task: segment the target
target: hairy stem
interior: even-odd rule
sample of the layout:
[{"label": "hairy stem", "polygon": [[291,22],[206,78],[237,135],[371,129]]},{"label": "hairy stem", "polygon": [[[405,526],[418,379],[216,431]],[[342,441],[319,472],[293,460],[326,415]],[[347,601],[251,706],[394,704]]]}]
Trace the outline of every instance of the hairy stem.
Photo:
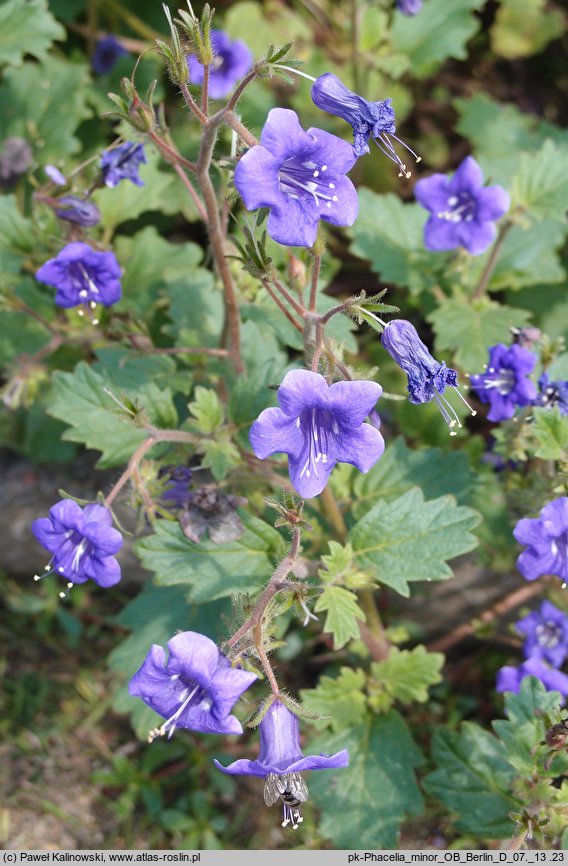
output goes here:
[{"label": "hairy stem", "polygon": [[207,117],[197,104],[193,98],[186,83],[180,83],[180,89],[185,100],[186,104],[192,113],[196,115],[199,120],[202,124],[206,124],[208,119]]},{"label": "hairy stem", "polygon": [[207,117],[209,112],[208,107],[208,101],[209,79],[209,64],[203,66],[202,98],[202,111]]},{"label": "hairy stem", "polygon": [[301,333],[303,333],[304,329],[302,325],[296,321],[296,320],[272,288],[268,280],[261,280],[262,284],[270,296],[288,320],[294,327],[297,330]]},{"label": "hairy stem", "polygon": [[270,281],[274,287],[278,291],[295,312],[303,318],[305,317],[305,309],[294,298],[290,292],[275,275],[271,275]]},{"label": "hairy stem", "polygon": [[480,280],[472,296],[472,300],[477,300],[483,298],[496,265],[505,239],[509,231],[513,225],[512,221],[506,219],[501,226],[487,262],[482,273]]},{"label": "hairy stem", "polygon": [[222,113],[224,122],[225,122],[238,134],[248,147],[253,147],[259,144],[258,140],[237,117],[232,111],[223,111]]},{"label": "hairy stem", "polygon": [[314,261],[311,278],[311,284],[309,304],[309,308],[310,312],[315,312],[316,308],[317,298],[318,284],[321,267],[321,255],[317,253],[314,257]]},{"label": "hairy stem", "polygon": [[226,106],[226,110],[232,112],[235,108],[242,94],[246,88],[256,77],[256,70],[253,68],[243,79],[239,84],[230,98]]},{"label": "hairy stem", "polygon": [[181,166],[174,163],[173,166],[181,181],[188,192],[203,222],[207,223],[208,219],[208,215],[206,210],[193,185]]}]

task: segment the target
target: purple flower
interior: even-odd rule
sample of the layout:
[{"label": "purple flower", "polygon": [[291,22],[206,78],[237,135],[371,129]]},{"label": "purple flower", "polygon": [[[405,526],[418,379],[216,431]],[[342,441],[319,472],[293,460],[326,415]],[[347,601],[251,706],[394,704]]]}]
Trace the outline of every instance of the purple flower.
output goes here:
[{"label": "purple flower", "polygon": [[490,348],[489,362],[485,373],[471,376],[470,382],[478,397],[483,403],[490,403],[490,410],[487,415],[488,420],[497,422],[509,419],[514,415],[516,408],[531,405],[537,394],[536,385],[527,377],[536,364],[536,355],[516,344],[508,347],[503,344],[498,344]]},{"label": "purple flower", "polygon": [[82,508],[73,500],[63,499],[50,509],[49,518],[39,518],[32,523],[32,531],[40,543],[53,554],[50,564],[46,569],[46,573],[56,572],[63,577],[71,584],[81,584],[90,579],[102,587],[111,587],[121,579],[121,570],[115,556],[122,545],[122,537],[119,531],[112,527],[112,515],[109,509],[99,504],[90,504]]},{"label": "purple flower", "polygon": [[318,495],[326,485],[330,474],[337,462],[350,463],[366,474],[384,452],[384,439],[377,429],[364,421],[374,407],[382,392],[381,386],[372,381],[355,381],[339,382],[329,386],[322,375],[304,370],[293,370],[286,375],[278,391],[278,398],[281,408],[266,408],[251,427],[249,437],[256,456],[263,460],[271,454],[282,452],[289,456],[289,473],[292,484],[301,497],[308,498]]},{"label": "purple flower", "polygon": [[560,497],[547,504],[541,511],[538,519],[523,518],[516,525],[513,534],[518,542],[528,546],[517,559],[517,566],[524,579],[533,580],[543,575],[548,574],[557,576],[567,583],[568,579],[568,497]]},{"label": "purple flower", "polygon": [[564,696],[568,695],[568,675],[549,667],[543,662],[536,658],[530,658],[518,667],[506,666],[500,669],[497,674],[496,692],[519,692],[523,680],[528,676],[534,676],[542,682],[546,689],[559,691]]},{"label": "purple flower", "polygon": [[526,636],[524,647],[525,656],[535,658],[549,663],[554,667],[560,667],[568,655],[568,616],[549,601],[545,600],[538,611],[533,611],[515,624],[516,629]]},{"label": "purple flower", "polygon": [[414,193],[417,201],[432,213],[425,227],[424,237],[426,249],[437,251],[451,250],[462,245],[472,255],[482,254],[497,236],[494,222],[505,214],[509,208],[510,200],[508,192],[499,186],[483,187],[483,177],[481,169],[473,157],[469,156],[460,165],[451,179],[442,174],[435,174],[416,183]]},{"label": "purple flower", "polygon": [[4,141],[2,149],[0,152],[0,182],[7,186],[14,184],[20,176],[24,174],[33,163],[33,155],[32,150],[28,142],[24,139],[17,137],[9,137]]},{"label": "purple flower", "polygon": [[358,211],[358,197],[354,186],[345,175],[356,161],[353,148],[346,142],[320,129],[310,128],[306,133],[300,125],[297,115],[292,110],[276,108],[270,111],[260,139],[260,145],[252,147],[240,160],[236,168],[234,178],[235,184],[248,210],[266,207],[271,209],[267,225],[268,234],[278,243],[289,246],[312,246],[316,239],[319,219],[323,219],[335,225],[348,226],[354,224]]},{"label": "purple flower", "polygon": [[38,280],[56,288],[55,303],[62,307],[68,308],[88,303],[91,310],[99,303],[106,306],[116,303],[121,298],[121,286],[120,282],[121,270],[117,260],[112,252],[97,252],[83,242],[73,242],[64,247],[55,258],[48,261],[37,271],[35,276]]},{"label": "purple flower", "polygon": [[347,88],[333,73],[325,73],[316,80],[312,87],[312,100],[319,108],[344,119],[352,126],[354,134],[354,150],[357,157],[369,153],[368,141],[372,138],[387,157],[395,162],[399,170],[399,176],[411,177],[405,165],[397,154],[391,139],[395,140],[412,154],[418,163],[421,159],[400,139],[396,136],[395,113],[391,105],[392,99],[370,102]]},{"label": "purple flower", "polygon": [[99,223],[101,216],[98,207],[92,202],[87,199],[83,199],[76,196],[65,196],[57,200],[57,203],[54,207],[55,212],[59,218],[86,227],[92,227]]},{"label": "purple flower", "polygon": [[137,173],[139,165],[147,162],[143,145],[132,142],[127,142],[112,150],[104,152],[101,159],[101,171],[104,184],[110,188],[116,187],[120,181],[126,179],[138,186],[145,185]]},{"label": "purple flower", "polygon": [[178,465],[169,465],[159,468],[158,478],[165,478],[166,484],[161,495],[161,499],[165,502],[167,507],[179,509],[186,507],[189,503],[192,495],[189,489],[192,478],[192,471],[188,466]]},{"label": "purple flower", "polygon": [[[253,56],[245,43],[239,40],[232,41],[226,33],[220,30],[211,30],[211,44],[214,55],[213,60],[209,67],[209,96],[214,99],[219,99],[228,95],[239,80],[244,77],[251,67],[253,62]],[[202,84],[204,76],[204,67],[194,55],[188,55],[187,60],[190,84]]]},{"label": "purple flower", "polygon": [[348,766],[349,758],[347,750],[342,750],[334,755],[304,756],[300,748],[299,725],[297,717],[279,701],[275,699],[260,723],[260,753],[257,760],[241,759],[224,768],[216,759],[214,764],[224,773],[234,775],[252,775],[265,778],[264,800],[270,806],[281,797],[283,805],[283,827],[290,823],[294,830],[303,819],[297,807],[308,798],[308,789],[301,775],[302,770],[336,769]]},{"label": "purple flower", "polygon": [[96,74],[101,75],[111,72],[119,58],[128,54],[128,52],[118,40],[113,35],[109,35],[98,40],[91,61],[92,67]]},{"label": "purple flower", "polygon": [[196,632],[186,631],[176,635],[168,642],[169,656],[166,662],[166,652],[161,646],[153,645],[139,670],[130,681],[129,694],[139,697],[156,712],[167,719],[160,727],[150,733],[150,738],[168,733],[169,739],[177,726],[204,733],[242,734],[242,726],[236,717],[230,714],[234,704],[245,690],[257,679],[257,675],[234,667],[210,638]]},{"label": "purple flower", "polygon": [[462,396],[457,383],[457,372],[451,368],[447,368],[445,363],[436,361],[420,338],[415,328],[409,321],[399,319],[388,322],[381,336],[381,343],[390,355],[408,376],[409,401],[415,404],[427,403],[434,399],[451,431],[450,435],[456,435],[452,428],[456,426],[461,427],[461,422],[455,410],[444,396],[446,385],[453,387],[472,414],[476,414]]},{"label": "purple flower", "polygon": [[549,408],[557,406],[562,415],[568,415],[568,381],[550,381],[549,375],[545,372],[540,377],[538,381],[538,394],[534,402],[534,406]]},{"label": "purple flower", "polygon": [[65,177],[61,171],[57,167],[53,165],[46,165],[44,169],[45,173],[49,178],[51,182],[59,186],[64,186],[67,182]]},{"label": "purple flower", "polygon": [[409,16],[413,16],[419,13],[421,9],[423,4],[423,0],[396,0],[396,5],[398,10],[403,14]]}]

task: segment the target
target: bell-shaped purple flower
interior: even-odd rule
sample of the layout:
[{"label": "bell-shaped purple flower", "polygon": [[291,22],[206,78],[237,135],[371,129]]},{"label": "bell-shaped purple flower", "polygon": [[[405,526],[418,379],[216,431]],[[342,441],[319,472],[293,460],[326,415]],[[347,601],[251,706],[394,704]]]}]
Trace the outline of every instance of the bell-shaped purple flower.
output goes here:
[{"label": "bell-shaped purple flower", "polygon": [[558,381],[551,381],[549,375],[545,372],[540,377],[538,381],[538,393],[533,405],[540,407],[549,408],[559,407],[558,408],[562,415],[568,415],[568,381],[556,380]]},{"label": "bell-shaped purple flower", "polygon": [[256,674],[232,667],[230,662],[211,639],[197,632],[187,631],[176,635],[168,642],[169,658],[161,646],[153,645],[139,670],[130,681],[129,690],[131,695],[139,697],[151,708],[167,720],[158,728],[150,733],[149,739],[166,734],[171,737],[176,727],[185,728],[203,733],[232,734],[242,734],[242,726],[236,717],[230,714],[233,706],[243,693],[257,678]]},{"label": "bell-shaped purple flower", "polygon": [[111,150],[104,152],[101,158],[101,171],[104,184],[110,188],[114,188],[123,180],[129,180],[137,186],[145,186],[138,173],[138,169],[140,165],[147,162],[143,145],[135,142],[127,142]]},{"label": "bell-shaped purple flower", "polygon": [[[253,63],[253,57],[247,45],[240,40],[232,41],[224,31],[213,29],[211,33],[211,44],[214,55],[213,60],[209,67],[209,84],[208,88],[209,96],[214,99],[220,99],[230,94],[237,82],[246,75]],[[188,55],[187,60],[190,84],[202,84],[204,76],[204,67],[194,55]]]},{"label": "bell-shaped purple flower", "polygon": [[369,153],[369,140],[373,139],[383,153],[399,167],[399,176],[410,177],[410,173],[396,151],[392,141],[396,141],[413,155],[418,163],[421,159],[400,139],[396,136],[395,113],[392,107],[392,99],[371,102],[350,90],[333,73],[325,73],[314,82],[311,93],[313,102],[321,109],[344,119],[352,126],[354,134],[354,150],[357,157]]},{"label": "bell-shaped purple flower", "polygon": [[489,362],[484,373],[470,376],[470,384],[481,401],[490,404],[490,410],[487,415],[488,420],[498,422],[512,418],[516,408],[531,405],[537,396],[536,384],[528,377],[535,366],[537,359],[533,353],[517,344],[508,347],[503,344],[498,344],[490,348]]},{"label": "bell-shaped purple flower", "polygon": [[453,428],[462,426],[458,415],[444,395],[446,386],[452,387],[474,416],[476,414],[465,400],[459,390],[456,371],[435,360],[420,338],[415,328],[409,321],[398,319],[388,322],[381,336],[381,343],[394,360],[407,373],[409,398],[410,402],[417,404],[426,403],[434,399],[450,429],[450,435],[457,435]]},{"label": "bell-shaped purple flower", "polygon": [[350,463],[366,474],[384,452],[384,439],[377,429],[364,421],[374,407],[382,392],[381,386],[372,381],[350,381],[334,383],[330,387],[320,374],[304,370],[293,370],[286,375],[278,391],[279,408],[266,408],[251,427],[249,437],[256,456],[263,460],[271,454],[282,452],[289,456],[289,473],[292,484],[301,497],[308,498],[318,495],[326,485],[330,474],[337,462]]},{"label": "bell-shaped purple flower", "polygon": [[325,131],[314,128],[304,131],[295,112],[287,109],[275,108],[270,111],[261,135],[260,144],[251,148],[240,160],[235,170],[234,181],[247,209],[252,210],[262,207],[270,208],[267,226],[268,234],[278,243],[288,246],[312,246],[316,239],[319,219],[336,225],[347,226],[354,224],[358,211],[358,197],[354,186],[345,175],[357,160],[353,149],[348,143]]},{"label": "bell-shaped purple flower", "polygon": [[413,16],[417,14],[422,10],[423,0],[396,0],[396,4],[398,11],[407,16]]},{"label": "bell-shaped purple flower", "polygon": [[[99,504],[90,504],[82,508],[73,500],[63,499],[50,509],[49,518],[39,518],[32,523],[32,531],[38,540],[53,556],[44,576],[50,573],[56,573],[67,580],[70,584],[81,584],[90,579],[102,587],[111,587],[121,579],[121,570],[115,556],[122,545],[122,535],[112,525],[112,515],[109,509]],[[40,576],[36,575],[35,579],[39,580]]]},{"label": "bell-shaped purple flower", "polygon": [[101,75],[106,74],[111,72],[119,58],[128,54],[128,52],[120,42],[111,34],[98,40],[91,61],[92,67],[96,74]]},{"label": "bell-shaped purple flower", "polygon": [[473,157],[467,156],[451,178],[438,173],[417,182],[414,189],[415,199],[432,214],[425,225],[424,238],[426,248],[433,251],[446,251],[462,246],[472,255],[482,254],[496,237],[497,230],[494,223],[508,211],[511,198],[506,190],[498,186],[483,187],[483,175],[480,167]]},{"label": "bell-shaped purple flower", "polygon": [[534,580],[543,575],[554,575],[568,583],[568,497],[560,497],[547,504],[541,511],[538,519],[523,518],[517,524],[512,534],[520,544],[527,545],[527,549],[521,553],[517,560],[517,566],[524,579]]},{"label": "bell-shaped purple flower", "polygon": [[568,696],[568,676],[556,669],[550,667],[538,658],[530,658],[518,667],[506,666],[500,669],[497,673],[496,692],[519,692],[522,682],[526,677],[531,676],[538,678],[549,691],[558,691],[564,696]]},{"label": "bell-shaped purple flower", "polygon": [[87,227],[92,227],[99,223],[101,216],[98,207],[88,199],[81,198],[76,196],[65,196],[57,200],[58,201],[54,207],[55,212],[60,219]]},{"label": "bell-shaped purple flower", "polygon": [[64,308],[69,308],[81,305],[88,305],[88,309],[94,310],[98,303],[106,307],[117,302],[121,296],[121,268],[113,252],[101,252],[93,250],[89,245],[81,242],[73,242],[64,247],[55,258],[48,261],[36,272],[36,279],[57,289],[55,303]]},{"label": "bell-shaped purple flower", "polygon": [[274,700],[260,723],[260,754],[257,760],[240,759],[225,767],[215,760],[215,765],[224,773],[232,775],[252,775],[266,779],[264,794],[266,805],[271,805],[281,797],[283,805],[283,826],[290,824],[295,830],[302,819],[298,806],[308,798],[308,789],[300,773],[307,770],[336,769],[348,766],[349,758],[347,750],[343,750],[331,756],[323,755],[304,756],[301,750],[298,719],[280,700]]},{"label": "bell-shaped purple flower", "polygon": [[562,665],[568,655],[568,616],[549,601],[545,600],[538,611],[534,611],[515,623],[516,629],[525,635],[524,652],[527,658],[536,658],[558,668]]}]

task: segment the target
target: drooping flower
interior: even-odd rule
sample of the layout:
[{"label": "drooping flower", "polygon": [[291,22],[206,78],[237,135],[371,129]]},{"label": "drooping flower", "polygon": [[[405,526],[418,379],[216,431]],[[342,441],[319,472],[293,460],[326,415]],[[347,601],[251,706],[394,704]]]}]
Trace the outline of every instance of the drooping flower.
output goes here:
[{"label": "drooping flower", "polygon": [[513,534],[518,542],[528,546],[517,559],[517,566],[524,579],[534,580],[543,575],[548,574],[557,576],[568,583],[568,497],[560,497],[547,504],[541,511],[538,519],[523,518],[516,524]]},{"label": "drooping flower", "polygon": [[456,371],[451,368],[447,368],[445,363],[436,361],[420,338],[415,328],[409,321],[397,319],[389,322],[381,335],[381,343],[394,360],[407,373],[409,400],[415,404],[427,403],[434,399],[450,429],[450,435],[457,435],[453,428],[462,426],[459,418],[455,410],[443,394],[447,386],[453,387],[473,415],[477,414],[471,408],[459,390]]},{"label": "drooping flower", "polygon": [[3,143],[0,153],[0,183],[6,186],[10,186],[16,182],[20,176],[24,174],[33,163],[33,153],[29,143],[25,139],[18,137],[8,137]]},{"label": "drooping flower", "polygon": [[58,167],[50,164],[44,167],[45,174],[48,176],[51,182],[59,186],[64,186],[67,182],[65,177]]},{"label": "drooping flower", "polygon": [[431,213],[424,230],[424,239],[426,248],[433,251],[446,251],[462,246],[472,255],[482,254],[496,237],[497,230],[494,223],[508,211],[511,198],[506,190],[498,186],[483,187],[483,174],[474,157],[467,156],[451,178],[438,173],[417,182],[413,191],[417,201]]},{"label": "drooping flower", "polygon": [[71,584],[81,584],[90,579],[102,587],[111,587],[121,579],[121,570],[115,556],[122,545],[122,535],[112,525],[112,515],[109,509],[99,504],[90,504],[82,508],[73,500],[63,499],[50,509],[49,517],[35,520],[32,524],[32,531],[38,540],[52,555],[51,563],[46,568],[46,573],[57,573]]},{"label": "drooping flower", "polygon": [[547,665],[542,661],[536,658],[530,658],[518,667],[510,666],[505,666],[497,672],[496,692],[519,692],[522,682],[526,677],[531,676],[538,678],[549,691],[554,690],[560,692],[564,696],[568,696],[568,676],[560,671]]},{"label": "drooping flower", "polygon": [[540,407],[553,408],[556,406],[563,415],[568,415],[568,381],[556,380],[558,381],[550,381],[549,375],[545,372],[540,377],[538,381],[538,393],[533,405]]},{"label": "drooping flower", "polygon": [[147,162],[143,145],[135,142],[127,142],[112,150],[104,152],[101,159],[101,169],[103,182],[108,188],[113,188],[124,179],[129,180],[137,186],[145,185],[138,173],[139,165]]},{"label": "drooping flower", "polygon": [[216,544],[225,544],[238,538],[244,533],[245,528],[236,508],[247,504],[247,500],[242,497],[224,494],[216,485],[204,485],[191,492],[189,499],[184,508],[179,514],[179,522],[185,536],[195,543],[199,543],[206,532],[210,541]]},{"label": "drooping flower", "polygon": [[240,759],[225,767],[215,760],[215,765],[224,773],[232,775],[250,775],[265,778],[264,800],[270,806],[281,797],[283,809],[282,827],[290,824],[295,829],[303,821],[298,807],[308,798],[308,790],[301,773],[307,770],[336,769],[348,766],[349,758],[347,750],[343,750],[331,756],[323,755],[304,756],[300,747],[299,726],[298,719],[280,700],[275,700],[266,713],[260,723],[260,752],[257,760]]},{"label": "drooping flower", "polygon": [[98,40],[91,61],[92,67],[96,74],[101,75],[106,74],[111,72],[119,58],[128,54],[128,52],[120,42],[113,35],[109,35]]},{"label": "drooping flower", "polygon": [[292,485],[303,498],[319,495],[326,485],[330,474],[337,462],[350,463],[366,474],[384,452],[384,439],[377,429],[364,421],[374,407],[382,392],[381,386],[372,381],[350,381],[334,383],[330,387],[320,374],[304,370],[293,370],[286,375],[278,391],[279,408],[266,408],[251,427],[249,437],[256,456],[263,460],[271,454],[282,452],[289,456],[289,472]]},{"label": "drooping flower", "polygon": [[561,666],[568,655],[568,616],[549,601],[545,600],[538,611],[534,611],[515,623],[516,629],[526,636],[523,649],[526,657],[536,658],[546,662],[557,668]]},{"label": "drooping flower", "polygon": [[396,0],[396,5],[398,10],[403,14],[407,16],[413,16],[417,14],[422,10],[423,0]]},{"label": "drooping flower", "polygon": [[171,737],[176,727],[185,728],[203,733],[242,734],[242,726],[236,717],[230,714],[234,704],[242,694],[257,678],[256,674],[232,667],[230,662],[210,638],[192,631],[186,631],[176,635],[168,642],[169,656],[166,661],[166,652],[160,645],[153,645],[139,670],[130,681],[129,690],[131,695],[139,697],[156,712],[167,719],[160,727],[150,733],[149,738],[166,734]]},{"label": "drooping flower", "polygon": [[[247,45],[240,40],[233,40],[223,31],[213,29],[211,33],[211,44],[214,55],[213,60],[209,67],[209,96],[214,99],[220,99],[228,95],[239,80],[244,77],[251,67],[253,62],[253,57]],[[187,60],[189,75],[190,84],[202,84],[204,76],[204,67],[194,55],[188,55]]]},{"label": "drooping flower", "polygon": [[81,305],[88,305],[88,309],[94,310],[99,303],[106,307],[117,302],[121,296],[121,269],[113,252],[100,252],[81,242],[73,242],[64,247],[54,259],[48,260],[35,274],[38,280],[56,288],[55,303],[64,308],[69,308]]},{"label": "drooping flower", "polygon": [[235,170],[234,181],[247,209],[252,210],[262,207],[270,208],[267,226],[268,234],[278,243],[288,246],[312,246],[316,239],[318,223],[321,218],[335,225],[348,226],[354,224],[358,211],[358,197],[354,186],[345,175],[357,160],[353,149],[348,143],[320,129],[310,128],[306,133],[300,125],[297,115],[292,110],[277,108],[270,111],[258,145],[251,148],[240,160]]},{"label": "drooping flower", "polygon": [[412,154],[418,163],[421,159],[401,139],[396,136],[395,113],[392,107],[392,100],[388,99],[371,102],[350,90],[333,73],[325,73],[314,82],[311,93],[313,102],[321,109],[344,119],[352,126],[354,134],[354,150],[357,157],[369,153],[369,140],[373,139],[383,153],[399,167],[399,176],[410,177],[410,173],[396,151],[391,139],[397,142]]},{"label": "drooping flower", "polygon": [[514,415],[516,408],[531,405],[537,395],[536,385],[528,377],[538,360],[533,353],[516,344],[508,347],[503,344],[497,344],[489,349],[489,363],[484,373],[470,376],[470,382],[480,401],[490,404],[490,410],[487,415],[488,420],[497,422],[509,419]]},{"label": "drooping flower", "polygon": [[165,480],[166,484],[161,494],[161,498],[165,503],[168,508],[172,508],[179,509],[187,506],[191,498],[190,485],[192,478],[192,471],[190,467],[182,465],[168,465],[160,468],[158,478]]},{"label": "drooping flower", "polygon": [[99,223],[101,216],[98,207],[88,199],[81,198],[77,196],[65,196],[57,200],[57,204],[54,207],[55,212],[59,218],[86,227],[92,227]]}]

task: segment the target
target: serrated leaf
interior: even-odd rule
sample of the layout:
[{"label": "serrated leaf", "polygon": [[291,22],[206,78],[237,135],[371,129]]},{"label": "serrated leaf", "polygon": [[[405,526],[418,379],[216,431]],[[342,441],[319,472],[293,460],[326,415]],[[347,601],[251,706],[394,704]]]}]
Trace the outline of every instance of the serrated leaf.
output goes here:
[{"label": "serrated leaf", "polygon": [[383,456],[367,474],[357,473],[354,484],[354,499],[353,512],[356,519],[360,518],[379,500],[391,500],[398,497],[412,487],[420,487],[426,499],[433,499],[446,494],[452,494],[460,504],[465,504],[470,497],[475,477],[470,469],[467,457],[462,451],[445,452],[438,448],[428,448],[416,450],[408,448],[401,436],[389,443]]},{"label": "serrated leaf", "polygon": [[531,427],[531,431],[537,443],[536,457],[547,460],[568,460],[568,416],[562,414],[558,407],[550,408],[534,408],[534,421]]},{"label": "serrated leaf", "polygon": [[436,346],[440,351],[451,350],[454,354],[456,363],[470,373],[475,373],[481,371],[488,358],[488,348],[500,342],[509,342],[511,326],[522,327],[529,321],[531,315],[528,311],[507,307],[487,299],[474,302],[466,298],[455,298],[441,301],[437,307],[427,318],[433,325],[436,335]]},{"label": "serrated leaf", "polygon": [[[557,283],[564,281],[567,276],[558,252],[564,244],[567,227],[550,220],[542,220],[526,228],[514,226],[508,234],[499,255],[497,263],[489,282],[488,290],[509,289],[518,289],[528,286]],[[484,256],[477,257],[471,276],[471,284],[475,283],[491,252],[487,252]]]},{"label": "serrated leaf", "polygon": [[168,521],[160,521],[155,524],[155,533],[136,542],[136,550],[144,567],[154,572],[159,585],[184,584],[188,589],[188,599],[198,603],[228,596],[237,593],[255,592],[268,578],[273,570],[275,560],[284,553],[284,543],[277,530],[243,510],[238,511],[245,528],[244,533],[238,538],[226,544],[215,544],[209,540],[196,544],[188,540],[178,524]]},{"label": "serrated leaf", "polygon": [[543,50],[550,41],[562,37],[565,30],[564,17],[559,10],[545,6],[545,0],[501,0],[491,31],[491,44],[493,52],[508,59],[531,56]]},{"label": "serrated leaf", "polygon": [[342,587],[330,585],[325,587],[314,607],[315,612],[328,611],[323,630],[333,634],[333,646],[336,651],[347,644],[352,639],[359,638],[359,622],[367,620],[358,603],[356,594]]},{"label": "serrated leaf", "polygon": [[485,0],[452,0],[451,5],[445,0],[428,0],[420,12],[420,21],[401,15],[396,15],[391,32],[391,40],[396,50],[408,56],[411,61],[411,72],[418,77],[427,77],[448,58],[465,59],[467,55],[465,44],[479,31],[480,19],[473,13],[484,5]]},{"label": "serrated leaf", "polygon": [[363,722],[366,715],[366,697],[364,693],[366,678],[364,670],[342,667],[337,677],[333,678],[326,676],[321,677],[315,689],[301,690],[300,694],[308,709],[325,717],[317,720],[316,727],[320,728],[329,727],[336,731],[344,729]]},{"label": "serrated leaf", "polygon": [[505,746],[494,736],[474,723],[464,722],[459,733],[445,728],[436,730],[432,743],[432,756],[438,768],[422,781],[426,790],[437,797],[458,817],[456,828],[463,833],[471,833],[474,837],[502,838],[513,835],[515,828],[508,814],[521,805],[510,793],[517,773],[508,761]]},{"label": "serrated leaf", "polygon": [[413,488],[398,499],[390,502],[379,501],[351,530],[349,536],[359,562],[363,567],[373,569],[378,583],[390,586],[405,597],[410,594],[409,583],[422,580],[444,580],[452,576],[452,571],[445,561],[475,548],[477,541],[469,531],[479,523],[479,515],[472,509],[456,505],[453,497],[447,496],[426,502],[419,488]]},{"label": "serrated leaf", "polygon": [[536,154],[521,154],[517,173],[513,179],[512,190],[512,205],[523,208],[536,219],[551,219],[565,224],[568,198],[568,147],[561,147],[548,139]]},{"label": "serrated leaf", "polygon": [[43,59],[54,40],[63,40],[67,37],[65,31],[48,10],[46,0],[5,0],[0,7],[0,64],[8,64],[12,66],[20,66],[26,54],[32,55],[38,59]]},{"label": "serrated leaf", "polygon": [[217,394],[213,389],[197,386],[194,392],[194,400],[188,405],[188,409],[195,419],[192,423],[199,431],[205,434],[211,434],[223,423],[224,415],[224,410]]},{"label": "serrated leaf", "polygon": [[321,810],[319,829],[324,836],[331,839],[337,849],[360,850],[394,849],[398,848],[400,825],[407,816],[420,814],[424,803],[412,769],[422,762],[422,756],[415,744],[407,726],[398,713],[392,711],[387,715],[370,717],[366,721],[334,733],[320,734],[312,744],[313,751],[331,754],[343,748],[349,749],[350,767],[336,771],[332,776],[328,773],[314,773],[310,779],[310,795]]},{"label": "serrated leaf", "polygon": [[231,470],[239,464],[240,460],[239,452],[233,443],[226,441],[208,441],[203,444],[203,457],[200,464],[204,467],[210,468],[215,480],[220,481],[224,479]]},{"label": "serrated leaf", "polygon": [[444,655],[440,653],[429,653],[424,646],[419,645],[410,650],[401,650],[396,647],[392,647],[387,658],[379,662],[371,663],[371,679],[369,686],[370,699],[372,703],[375,691],[387,693],[393,700],[397,700],[403,703],[424,702],[428,700],[428,691],[429,687],[441,681],[440,671],[444,663]]}]

